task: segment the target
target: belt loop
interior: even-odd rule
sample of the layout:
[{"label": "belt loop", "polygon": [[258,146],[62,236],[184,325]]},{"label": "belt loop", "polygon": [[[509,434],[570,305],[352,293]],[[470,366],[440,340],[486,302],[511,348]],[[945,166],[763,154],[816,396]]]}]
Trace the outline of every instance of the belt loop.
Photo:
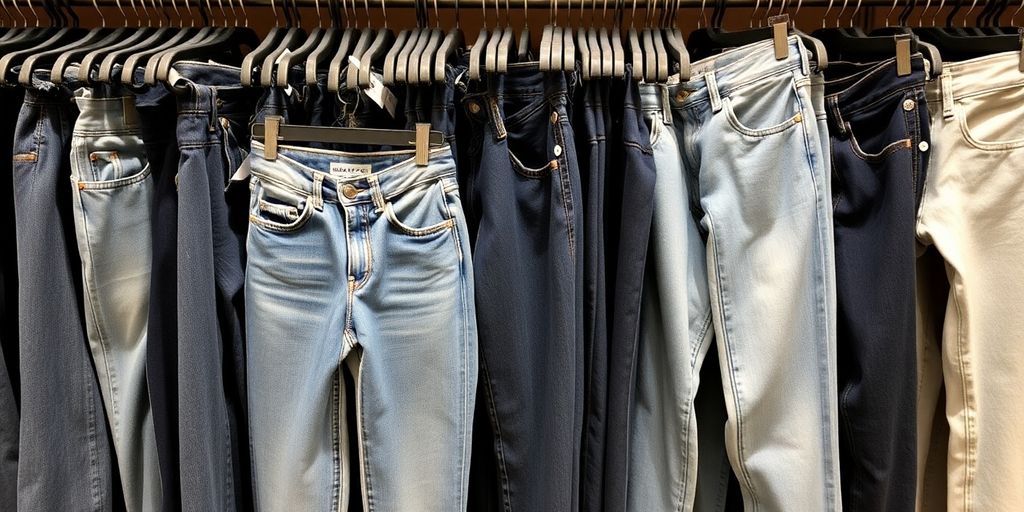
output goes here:
[{"label": "belt loop", "polygon": [[942,102],[943,116],[948,119],[954,117],[954,105],[952,85],[952,75],[948,70],[944,70],[941,75],[940,80],[940,86],[942,94]]},{"label": "belt loop", "polygon": [[658,84],[658,95],[661,100],[662,119],[665,125],[670,125],[673,123],[672,112],[671,92],[666,84]]},{"label": "belt loop", "polygon": [[807,77],[811,75],[811,72],[809,58],[809,51],[804,45],[800,39],[797,39],[797,45],[799,49],[799,53],[801,62],[801,69],[803,72],[803,76]]},{"label": "belt loop", "polygon": [[323,186],[324,174],[315,171],[313,181],[313,191],[312,202],[314,207],[319,211],[323,211],[323,192],[322,194]]},{"label": "belt loop", "polygon": [[375,212],[378,213],[385,211],[385,202],[379,183],[377,176],[373,174],[366,176],[368,184],[370,185],[371,197],[375,207]]},{"label": "belt loop", "polygon": [[836,96],[829,96],[827,99],[828,106],[827,107],[832,115],[833,122],[840,135],[845,137],[847,134],[846,125],[838,105],[838,100]]},{"label": "belt loop", "polygon": [[706,74],[705,78],[713,112],[717,112],[721,110],[722,106],[722,101],[720,96],[716,78],[716,72],[713,70]]},{"label": "belt loop", "polygon": [[488,105],[494,127],[496,140],[503,140],[507,137],[507,133],[498,104],[497,98],[489,95],[487,98]]}]

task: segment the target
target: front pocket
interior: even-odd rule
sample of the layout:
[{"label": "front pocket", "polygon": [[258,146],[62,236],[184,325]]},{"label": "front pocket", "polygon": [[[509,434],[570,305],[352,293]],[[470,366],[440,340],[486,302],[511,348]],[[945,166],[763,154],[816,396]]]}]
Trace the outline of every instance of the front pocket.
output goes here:
[{"label": "front pocket", "polygon": [[963,136],[967,142],[979,149],[988,150],[1004,150],[1024,147],[1024,116],[1019,107],[1024,98],[1024,86],[1015,86],[956,100],[955,115],[958,120]]},{"label": "front pocket", "polygon": [[456,225],[449,202],[458,201],[458,186],[454,179],[447,178],[440,180],[423,182],[385,200],[384,205],[384,214],[390,225],[403,234],[415,237],[425,236],[440,232]]},{"label": "front pocket", "polygon": [[311,198],[301,196],[292,191],[275,187],[259,180],[253,179],[250,214],[249,219],[252,224],[270,231],[284,233],[297,231],[311,218],[314,210]]},{"label": "front pocket", "polygon": [[142,169],[134,175],[122,177],[117,179],[98,181],[89,181],[74,179],[76,185],[79,190],[106,190],[119,188],[138,183],[148,178],[151,174],[151,167],[147,162]]},{"label": "front pocket", "polygon": [[784,76],[772,77],[764,81],[744,86],[722,98],[722,109],[730,126],[737,132],[748,137],[761,138],[780,133],[803,121],[804,117],[793,76]]},{"label": "front pocket", "polygon": [[838,138],[847,138],[852,153],[860,159],[870,163],[881,162],[898,151],[912,148],[918,130],[914,121],[918,115],[917,108],[924,108],[923,102],[917,101],[921,94],[916,90],[903,94],[892,95],[867,107],[847,114],[841,112],[838,116],[843,124],[843,133],[837,134]]}]

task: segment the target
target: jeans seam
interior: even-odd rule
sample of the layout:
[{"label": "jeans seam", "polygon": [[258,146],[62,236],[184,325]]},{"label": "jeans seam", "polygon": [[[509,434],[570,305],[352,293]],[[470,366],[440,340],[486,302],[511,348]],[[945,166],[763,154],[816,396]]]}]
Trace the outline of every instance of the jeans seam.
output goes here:
[{"label": "jeans seam", "polygon": [[497,461],[499,468],[503,500],[503,507],[506,512],[511,512],[513,511],[509,489],[509,479],[506,460],[505,460],[500,422],[495,405],[494,393],[491,382],[490,375],[485,357],[481,357],[480,361],[481,369],[485,375],[485,393],[487,396],[487,405],[492,424],[495,437],[495,447]]},{"label": "jeans seam", "polygon": [[340,426],[340,416],[339,411],[340,405],[340,389],[343,379],[343,367],[339,364],[334,380],[332,388],[331,430],[332,446],[333,479],[332,486],[332,499],[331,512],[341,512],[340,493],[341,486],[345,484],[341,461]]},{"label": "jeans seam", "polygon": [[709,239],[713,247],[713,253],[715,274],[714,278],[718,289],[718,304],[721,311],[723,328],[722,336],[722,342],[728,362],[728,368],[731,383],[730,387],[733,389],[732,398],[733,405],[736,411],[736,430],[735,437],[738,452],[737,461],[739,468],[740,476],[750,491],[749,495],[752,503],[752,512],[756,512],[759,508],[757,493],[745,462],[743,436],[742,408],[735,390],[737,383],[734,360],[734,354],[731,348],[729,330],[726,324],[726,314],[723,285],[721,277],[720,262],[718,246],[714,237],[716,233],[713,217],[709,211],[706,215],[709,229]]},{"label": "jeans seam", "polygon": [[[470,434],[466,432],[472,425],[472,412],[469,408],[469,398],[471,394],[468,380],[469,364],[468,360],[470,351],[469,329],[470,315],[469,307],[470,301],[467,292],[467,274],[464,270],[464,265],[459,234],[457,229],[453,229],[452,232],[459,257],[458,271],[460,279],[460,289],[462,313],[462,342],[463,346],[461,370],[463,383],[462,410],[462,420],[459,427],[461,439],[460,470],[460,482],[468,482],[468,476],[466,475],[467,461],[470,455],[466,451],[471,448]],[[463,489],[459,494],[459,510],[466,510],[468,500],[467,491]],[[447,209],[447,196],[444,202]]]},{"label": "jeans seam", "polygon": [[353,293],[357,290],[361,289],[369,280],[373,269],[373,259],[371,237],[371,227],[369,221],[369,213],[365,211],[360,216],[365,234],[364,243],[366,250],[366,263],[362,278],[356,282],[353,289]]},{"label": "jeans seam", "polygon": [[363,404],[365,398],[362,384],[363,364],[362,356],[360,356],[359,363],[359,375],[356,380],[360,399],[358,403],[360,440],[359,440],[363,456],[362,459],[363,472],[364,476],[363,480],[366,490],[364,500],[368,506],[366,512],[373,512],[374,508],[373,503],[372,479],[368,457],[366,424],[365,415]]},{"label": "jeans seam", "polygon": [[567,154],[568,150],[565,146],[561,123],[556,123],[554,130],[554,136],[557,144],[563,147],[562,155],[558,157],[560,163],[559,168],[558,176],[560,184],[562,205],[566,218],[567,240],[570,254],[574,259],[576,252],[575,236],[573,225],[572,200],[573,200],[570,180],[568,174],[568,169]]},{"label": "jeans seam", "polygon": [[973,509],[971,501],[971,489],[973,482],[972,428],[971,419],[972,403],[968,386],[970,379],[968,373],[963,349],[966,339],[963,332],[964,326],[963,317],[964,313],[959,294],[956,290],[956,283],[959,279],[959,273],[955,273],[951,286],[951,291],[958,316],[956,336],[957,360],[957,365],[961,375],[962,397],[964,401],[965,468],[964,473],[964,509],[969,512]]}]

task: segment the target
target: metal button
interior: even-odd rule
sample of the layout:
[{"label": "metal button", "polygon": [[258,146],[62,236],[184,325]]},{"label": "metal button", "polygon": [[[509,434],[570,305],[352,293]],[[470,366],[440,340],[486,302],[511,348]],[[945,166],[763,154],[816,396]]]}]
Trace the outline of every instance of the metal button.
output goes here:
[{"label": "metal button", "polygon": [[928,142],[926,141],[921,141],[918,145],[919,151],[924,152],[928,151],[929,147],[930,147]]},{"label": "metal button", "polygon": [[562,153],[562,147],[559,145],[555,145],[553,149],[554,153],[556,157],[560,156]]},{"label": "metal button", "polygon": [[559,116],[557,111],[553,111],[550,116],[550,122],[553,124],[557,123],[559,119]]},{"label": "metal button", "polygon": [[481,111],[481,107],[478,102],[472,101],[468,103],[468,110],[473,114],[477,114]]},{"label": "metal button", "polygon": [[910,99],[906,99],[903,103],[903,107],[905,111],[910,111],[914,109],[916,105],[915,101]]},{"label": "metal button", "polygon": [[342,193],[345,197],[349,199],[353,199],[359,193],[358,189],[354,186],[350,184],[344,184],[342,187]]}]

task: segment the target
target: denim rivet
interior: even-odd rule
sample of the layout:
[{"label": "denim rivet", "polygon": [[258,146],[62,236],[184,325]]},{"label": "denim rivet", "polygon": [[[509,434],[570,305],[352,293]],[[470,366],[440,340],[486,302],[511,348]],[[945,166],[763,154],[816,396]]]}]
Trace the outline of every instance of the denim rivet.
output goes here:
[{"label": "denim rivet", "polygon": [[553,111],[550,116],[550,121],[553,125],[554,124],[558,122],[559,116],[557,111]]},{"label": "denim rivet", "polygon": [[551,160],[549,165],[552,170],[555,170],[559,168],[559,165],[557,160]]},{"label": "denim rivet", "polygon": [[903,109],[906,111],[910,111],[914,109],[916,105],[915,101],[910,99],[906,99],[903,103]]},{"label": "denim rivet", "polygon": [[675,95],[675,99],[676,101],[681,103],[682,102],[689,96],[690,92],[685,89],[678,89]]},{"label": "denim rivet", "polygon": [[472,101],[468,103],[468,110],[473,114],[477,114],[481,111],[481,107],[478,102]]},{"label": "denim rivet", "polygon": [[921,152],[925,152],[928,151],[929,147],[930,147],[927,141],[922,141],[918,144],[918,148]]},{"label": "denim rivet", "polygon": [[798,113],[794,115],[793,120],[794,123],[798,123],[802,122],[802,113]]},{"label": "denim rivet", "polygon": [[554,155],[557,157],[561,155],[562,153],[562,147],[559,145],[555,145],[553,149]]},{"label": "denim rivet", "polygon": [[350,184],[345,184],[342,188],[342,192],[345,197],[349,199],[352,199],[356,197],[358,193],[358,191],[356,187]]}]

